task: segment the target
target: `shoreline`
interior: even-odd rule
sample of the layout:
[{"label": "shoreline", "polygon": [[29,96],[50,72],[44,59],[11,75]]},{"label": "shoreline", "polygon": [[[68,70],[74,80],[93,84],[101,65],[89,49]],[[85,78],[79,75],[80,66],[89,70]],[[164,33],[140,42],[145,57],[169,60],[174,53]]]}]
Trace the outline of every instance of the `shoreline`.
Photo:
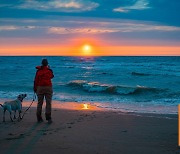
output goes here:
[{"label": "shoreline", "polygon": [[[100,107],[100,106],[95,104],[91,102],[64,102],[53,100],[52,101],[52,111],[53,109],[64,110],[72,110],[79,111],[77,110],[91,111],[95,111],[112,112],[117,112],[119,114],[130,114],[138,116],[156,117],[160,117],[171,118],[177,119],[178,117],[178,112],[174,113],[166,113],[148,112],[143,112],[133,111],[123,110],[116,108],[117,109],[112,108]],[[25,101],[24,100],[22,104],[23,106],[23,112],[28,108],[32,101],[32,100]],[[37,101],[38,100],[34,101],[31,107],[32,108],[36,108],[37,106]],[[46,104],[44,100],[43,107],[44,110]],[[3,102],[4,101],[0,100],[0,104],[3,104]],[[101,104],[99,103],[97,102],[97,104]],[[0,111],[1,113],[1,108]]]},{"label": "shoreline", "polygon": [[[149,112],[141,112],[137,110],[135,111],[127,110],[123,108],[113,108],[101,107],[100,105],[104,103],[94,102],[65,102],[53,100],[52,103],[52,108],[59,109],[76,110],[91,110],[113,112],[126,113],[146,115],[153,115],[158,116],[162,115],[173,116],[177,117],[178,113],[179,112],[169,113],[165,113]],[[28,107],[32,101],[27,101],[23,102],[23,104],[24,107]],[[32,106],[35,107],[37,106],[37,101],[35,101]],[[177,110],[177,107],[174,106],[173,108]],[[44,101],[43,106],[45,106],[45,102]],[[83,105],[86,104],[86,106]],[[120,106],[122,105],[120,104],[119,104]]]},{"label": "shoreline", "polygon": [[[158,115],[150,114],[124,113],[117,111],[102,110],[90,109],[92,110],[84,109],[60,109],[53,106],[52,111],[53,124],[48,125],[44,117],[44,107],[42,115],[45,122],[38,124],[36,121],[36,114],[35,103],[34,106],[28,110],[21,122],[10,122],[8,113],[6,113],[6,118],[7,122],[3,123],[0,118],[0,132],[1,137],[0,141],[1,153],[41,153],[39,152],[48,153],[63,153],[68,154],[75,153],[82,154],[86,153],[89,154],[114,154],[125,153],[129,154],[134,153],[144,153],[148,154],[157,153],[161,153],[166,154],[178,152],[177,145],[177,115],[172,115],[170,116],[162,114],[156,114]],[[0,117],[2,116],[2,110],[0,110]],[[23,112],[26,108],[26,105],[23,109]]]},{"label": "shoreline", "polygon": [[[178,105],[172,105],[154,104],[148,104],[150,103],[144,104],[139,104],[135,102],[129,103],[121,102],[117,103],[109,102],[83,101],[64,101],[52,99],[52,107],[58,108],[69,109],[80,109],[82,108],[82,104],[87,104],[93,108],[91,109],[102,110],[118,111],[123,112],[129,112],[143,114],[158,114],[177,115],[178,113]],[[28,98],[23,101],[23,106],[27,106],[32,100]],[[1,98],[0,99],[0,103],[3,104],[3,102],[8,101],[13,99]],[[37,103],[37,98],[34,103],[33,104]],[[44,103],[45,105],[45,102]]]}]

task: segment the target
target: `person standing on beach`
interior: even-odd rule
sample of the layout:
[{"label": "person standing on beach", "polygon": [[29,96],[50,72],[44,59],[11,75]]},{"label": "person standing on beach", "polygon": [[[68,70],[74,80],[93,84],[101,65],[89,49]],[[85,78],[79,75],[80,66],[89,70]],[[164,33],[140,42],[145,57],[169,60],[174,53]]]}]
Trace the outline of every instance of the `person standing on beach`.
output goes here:
[{"label": "person standing on beach", "polygon": [[54,77],[53,72],[49,67],[48,65],[48,61],[47,59],[43,59],[42,62],[42,66],[37,66],[36,68],[37,70],[34,81],[34,91],[37,95],[38,99],[37,110],[36,114],[38,123],[39,122],[43,122],[42,115],[41,117],[42,111],[42,107],[44,99],[45,96],[46,104],[45,117],[49,124],[52,123],[51,112],[51,105],[53,92],[52,88],[52,84],[51,79]]}]

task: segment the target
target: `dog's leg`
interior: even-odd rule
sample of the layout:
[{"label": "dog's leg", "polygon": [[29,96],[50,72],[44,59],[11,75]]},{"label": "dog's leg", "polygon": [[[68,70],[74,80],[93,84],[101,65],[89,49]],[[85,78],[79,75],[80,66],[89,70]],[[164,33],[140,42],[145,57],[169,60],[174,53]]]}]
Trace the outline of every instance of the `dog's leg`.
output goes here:
[{"label": "dog's leg", "polygon": [[5,115],[6,109],[4,109],[3,116],[3,122],[5,122]]},{"label": "dog's leg", "polygon": [[16,109],[14,112],[14,119],[16,119]]},{"label": "dog's leg", "polygon": [[21,114],[21,110],[19,110],[19,115],[18,120],[20,121],[22,119]]},{"label": "dog's leg", "polygon": [[12,115],[12,112],[10,110],[9,114],[10,112],[10,118],[13,123]]}]

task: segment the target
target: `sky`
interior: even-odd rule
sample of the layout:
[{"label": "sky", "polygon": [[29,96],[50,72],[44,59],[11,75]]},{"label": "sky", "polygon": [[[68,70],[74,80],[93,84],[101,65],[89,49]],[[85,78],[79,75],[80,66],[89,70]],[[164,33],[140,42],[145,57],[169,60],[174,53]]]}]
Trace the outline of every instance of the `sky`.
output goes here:
[{"label": "sky", "polygon": [[[180,10],[180,0],[98,0],[0,0],[0,55],[49,55],[72,56],[154,56],[180,56],[180,22],[179,18]],[[85,49],[84,46],[89,46],[88,53]]]}]

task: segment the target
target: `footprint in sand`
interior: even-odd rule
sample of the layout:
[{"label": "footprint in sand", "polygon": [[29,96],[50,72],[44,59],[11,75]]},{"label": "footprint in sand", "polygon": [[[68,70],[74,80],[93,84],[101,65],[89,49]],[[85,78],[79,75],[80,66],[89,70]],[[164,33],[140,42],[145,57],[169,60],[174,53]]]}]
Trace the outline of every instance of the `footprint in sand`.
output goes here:
[{"label": "footprint in sand", "polygon": [[[66,128],[66,126],[62,127],[60,127],[55,129],[53,132],[57,133],[58,132],[61,130],[67,129]],[[52,135],[52,132],[48,133],[50,134],[51,133]]]},{"label": "footprint in sand", "polygon": [[71,122],[66,124],[71,124],[71,125],[75,124],[75,122]]},{"label": "footprint in sand", "polygon": [[14,140],[24,138],[24,134],[18,134],[20,135],[13,137],[9,137],[5,139],[7,140]]}]

